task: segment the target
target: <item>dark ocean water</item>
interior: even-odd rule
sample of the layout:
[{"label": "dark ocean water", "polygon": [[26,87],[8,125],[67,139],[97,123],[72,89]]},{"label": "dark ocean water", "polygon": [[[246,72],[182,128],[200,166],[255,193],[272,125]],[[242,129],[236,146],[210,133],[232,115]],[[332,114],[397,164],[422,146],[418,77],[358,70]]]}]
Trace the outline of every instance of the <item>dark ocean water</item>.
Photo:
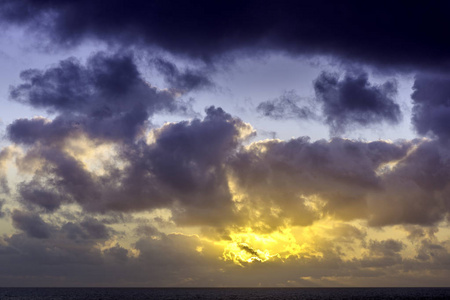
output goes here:
[{"label": "dark ocean water", "polygon": [[309,300],[332,299],[450,299],[450,288],[139,288],[28,288],[0,288],[0,299],[29,300],[57,299],[78,300],[84,300],[91,299],[102,300],[119,299],[123,300],[158,299],[166,300],[185,299],[254,299],[304,299]]}]

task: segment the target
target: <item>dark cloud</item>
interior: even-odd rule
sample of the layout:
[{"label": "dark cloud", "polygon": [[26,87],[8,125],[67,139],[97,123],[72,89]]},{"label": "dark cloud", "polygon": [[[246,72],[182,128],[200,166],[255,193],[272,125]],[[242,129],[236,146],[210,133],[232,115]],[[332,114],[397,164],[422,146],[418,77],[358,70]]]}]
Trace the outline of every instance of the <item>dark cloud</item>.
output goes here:
[{"label": "dark cloud", "polygon": [[[246,195],[247,202],[246,206],[260,212],[254,223],[264,221],[265,226],[276,227],[288,220],[294,225],[307,225],[326,214],[347,220],[355,218],[367,218],[370,213],[366,201],[367,196],[372,192],[383,189],[382,181],[377,174],[377,169],[385,163],[400,159],[405,156],[411,145],[407,143],[388,143],[380,141],[368,143],[335,138],[329,142],[323,140],[311,142],[306,138],[298,138],[286,142],[274,141],[266,141],[256,143],[246,151],[241,151],[230,164],[237,181],[240,193]],[[272,212],[274,207],[280,208],[280,212],[275,218]]]},{"label": "dark cloud", "polygon": [[169,85],[170,89],[176,92],[183,94],[193,90],[197,90],[214,87],[212,82],[204,71],[198,70],[193,70],[188,68],[182,71],[180,71],[176,65],[162,58],[157,58],[152,61],[158,71],[163,75],[165,82]]},{"label": "dark cloud", "polygon": [[[106,241],[101,239],[73,239],[67,235],[67,224],[79,226],[81,223],[66,223],[61,226],[53,224],[53,233],[48,239],[36,239],[21,233],[2,237],[0,245],[0,279],[9,285],[20,286],[157,286],[216,286],[222,284],[226,286],[264,286],[283,285],[303,286],[305,284],[338,285],[353,277],[361,285],[385,286],[390,283],[394,284],[406,276],[413,281],[410,285],[417,285],[426,278],[431,281],[434,277],[425,272],[429,270],[443,278],[439,283],[444,282],[448,277],[448,253],[445,242],[441,242],[430,236],[418,241],[416,253],[422,257],[414,260],[402,258],[402,251],[406,245],[396,240],[370,240],[361,259],[344,259],[339,250],[341,245],[335,240],[328,240],[322,236],[316,236],[313,240],[315,250],[323,254],[319,257],[315,256],[288,257],[283,261],[276,259],[261,263],[247,264],[244,268],[229,261],[221,260],[223,249],[215,244],[196,235],[172,234],[157,233],[157,238],[143,237],[133,244],[131,249],[116,243],[100,249],[99,242]],[[241,245],[243,249],[253,255],[256,250],[247,245]],[[306,282],[297,282],[297,278],[309,278]]]},{"label": "dark cloud", "polygon": [[13,157],[14,149],[13,151],[11,147],[4,147],[0,152],[0,193],[3,194],[9,195],[10,193],[10,188],[8,184],[7,175],[7,162]]},{"label": "dark cloud", "polygon": [[367,233],[359,229],[354,226],[347,224],[340,224],[336,226],[335,226],[328,231],[329,234],[331,234],[336,242],[352,243],[355,240],[364,240],[367,235]]},{"label": "dark cloud", "polygon": [[249,254],[250,254],[258,258],[259,258],[259,255],[256,250],[251,247],[248,245],[244,243],[241,243],[237,246],[239,246],[239,248],[243,250]]},{"label": "dark cloud", "polygon": [[116,246],[107,249],[103,251],[103,253],[104,255],[112,257],[115,261],[122,262],[122,263],[127,261],[128,259],[128,250],[118,245],[114,245]]},{"label": "dark cloud", "polygon": [[433,236],[429,236],[421,240],[418,249],[416,258],[420,261],[429,263],[440,264],[444,264],[448,265],[450,262],[450,252],[445,242],[440,242]]},{"label": "dark cloud", "polygon": [[179,234],[162,235],[160,239],[143,238],[137,241],[134,248],[139,252],[138,256],[130,255],[130,248],[126,248],[117,243],[99,250],[98,243],[102,240],[81,240],[71,239],[64,236],[64,229],[56,228],[55,235],[47,239],[38,239],[30,238],[23,234],[15,234],[4,239],[0,245],[0,261],[2,265],[0,276],[3,282],[12,283],[13,286],[94,286],[100,285],[105,286],[190,286],[189,281],[194,280],[195,284],[202,282],[212,286],[216,281],[210,278],[218,268],[218,262],[219,251],[212,252],[209,248],[205,247],[205,254],[198,251],[197,247],[203,246],[202,242],[197,236],[187,236]]},{"label": "dark cloud", "polygon": [[93,202],[99,197],[99,193],[103,186],[98,178],[85,169],[84,164],[72,156],[67,154],[63,149],[51,145],[47,147],[37,146],[29,151],[25,160],[29,161],[35,159],[43,163],[42,167],[35,171],[33,178],[29,181],[24,181],[18,185],[21,200],[27,203],[36,205],[47,211],[53,211],[57,209],[64,203],[78,203],[87,205]]},{"label": "dark cloud", "polygon": [[95,239],[108,239],[110,235],[109,231],[105,225],[97,220],[92,218],[88,218],[86,219],[80,223],[81,228],[83,228],[89,236]]},{"label": "dark cloud", "polygon": [[20,199],[26,204],[34,204],[48,212],[52,212],[59,208],[63,200],[63,196],[59,194],[59,192],[46,189],[39,181],[33,180],[27,183],[23,182],[18,185],[18,190],[20,195]]},{"label": "dark cloud", "polygon": [[361,72],[353,74],[347,72],[342,80],[338,74],[322,73],[314,82],[314,86],[317,99],[322,105],[322,112],[326,122],[331,128],[332,135],[342,134],[345,130],[354,126],[367,126],[384,122],[392,124],[397,124],[401,119],[401,113],[399,105],[395,103],[393,98],[397,92],[397,87],[395,81],[388,81],[381,85],[374,85],[369,83],[367,73]]},{"label": "dark cloud", "polygon": [[[448,218],[450,210],[449,196],[450,186],[449,159],[450,155],[446,146],[438,141],[423,140],[403,141],[392,143],[380,141],[367,143],[336,138],[329,141],[310,142],[306,139],[298,138],[286,142],[274,141],[264,141],[256,143],[244,151],[240,151],[230,162],[230,168],[233,172],[234,184],[242,203],[251,210],[242,209],[241,214],[247,214],[254,230],[270,231],[287,221],[294,225],[303,226],[329,215],[342,220],[367,219],[369,226],[386,226],[400,224],[436,225]],[[276,214],[274,209],[280,209]]]},{"label": "dark cloud", "polygon": [[101,222],[95,219],[91,218],[87,218],[78,224],[70,222],[66,223],[61,227],[61,231],[66,233],[67,237],[72,240],[81,239],[89,239],[104,240],[110,238],[110,230]]},{"label": "dark cloud", "polygon": [[3,218],[5,216],[5,212],[3,210],[3,206],[5,203],[5,201],[4,200],[0,200],[0,218]]},{"label": "dark cloud", "polygon": [[405,245],[401,241],[397,241],[392,239],[380,241],[370,241],[369,246],[368,244],[369,255],[365,255],[361,261],[361,266],[365,268],[386,268],[392,266],[397,265],[402,263],[402,257],[399,252],[403,249]]},{"label": "dark cloud", "polygon": [[160,235],[159,231],[153,226],[149,225],[145,225],[143,224],[138,226],[137,226],[134,231],[137,236],[142,236],[149,237],[156,236],[156,237]]},{"label": "dark cloud", "polygon": [[432,136],[440,138],[444,141],[448,141],[450,134],[449,122],[450,112],[450,105],[449,101],[450,93],[450,76],[446,74],[429,74],[421,73],[416,76],[411,97],[413,101],[413,113],[412,122],[418,133],[424,135],[429,134]]},{"label": "dark cloud", "polygon": [[413,242],[422,239],[426,237],[431,238],[435,238],[434,234],[439,230],[435,227],[430,227],[424,228],[420,226],[414,225],[408,225],[404,226],[404,228],[408,233],[408,239],[412,241]]},{"label": "dark cloud", "polygon": [[47,144],[54,144],[60,142],[64,142],[65,137],[75,136],[80,132],[77,129],[79,125],[75,122],[68,122],[63,118],[59,117],[51,121],[43,118],[23,119],[18,119],[14,121],[7,128],[8,137],[12,142],[20,144],[30,145],[37,142]]},{"label": "dark cloud", "polygon": [[264,116],[272,118],[277,120],[282,119],[296,119],[305,120],[318,118],[311,104],[302,105],[302,99],[292,91],[289,92],[285,92],[283,95],[276,99],[267,101],[260,103],[257,107],[257,111]]},{"label": "dark cloud", "polygon": [[[118,210],[138,209],[140,207],[173,207],[174,217],[178,223],[192,224],[197,223],[219,224],[223,220],[229,218],[232,211],[232,203],[226,175],[225,163],[234,153],[240,145],[241,141],[250,132],[250,127],[239,119],[231,117],[220,108],[209,107],[206,111],[207,115],[203,120],[195,119],[190,122],[171,123],[154,132],[155,142],[123,153],[124,159],[130,163],[124,177],[120,178],[121,187],[121,195],[126,195],[134,201],[125,201],[112,194],[108,206]],[[178,204],[182,204],[178,211]]]},{"label": "dark cloud", "polygon": [[404,246],[402,242],[391,239],[387,239],[389,240],[377,241],[370,241],[370,243],[368,247],[370,252],[375,255],[380,256],[394,256],[404,248]]},{"label": "dark cloud", "polygon": [[177,102],[170,93],[158,90],[143,80],[139,72],[131,54],[120,54],[110,55],[100,52],[91,56],[84,65],[74,58],[63,60],[57,65],[43,71],[33,69],[22,72],[21,77],[24,83],[11,88],[10,95],[11,99],[36,108],[46,109],[49,113],[58,113],[57,117],[51,122],[40,119],[19,119],[8,126],[8,135],[14,142],[29,144],[38,140],[48,142],[59,140],[70,133],[74,135],[77,130],[85,132],[91,137],[112,140],[132,140],[144,132],[150,116],[157,112],[182,112],[189,109],[181,102]]},{"label": "dark cloud", "polygon": [[49,238],[51,234],[52,230],[51,226],[44,221],[42,219],[39,215],[21,211],[15,209],[12,214],[12,219],[14,227],[23,231],[27,236],[35,238],[44,239]]},{"label": "dark cloud", "polygon": [[[252,131],[250,126],[226,113],[220,108],[211,107],[206,110],[206,116],[203,120],[195,119],[189,122],[171,123],[153,131],[154,141],[147,143],[143,140],[133,144],[124,144],[116,148],[117,154],[112,158],[118,160],[119,166],[110,161],[103,161],[105,172],[99,175],[87,169],[85,164],[67,151],[72,149],[64,143],[33,143],[19,163],[24,166],[38,160],[39,168],[34,171],[32,179],[19,184],[20,200],[25,204],[37,206],[48,212],[54,212],[64,204],[77,203],[88,211],[100,212],[117,211],[122,212],[148,210],[158,208],[169,208],[173,210],[173,218],[180,224],[207,224],[218,226],[225,220],[233,219],[233,206],[226,173],[226,163],[240,147],[241,143]],[[38,133],[35,138],[39,141],[39,135],[52,139],[50,133]],[[61,135],[61,138],[77,141],[79,137]],[[59,126],[53,120],[48,126]],[[11,134],[16,127],[10,129]]]},{"label": "dark cloud", "polygon": [[155,1],[147,2],[114,0],[107,3],[87,1],[55,1],[7,0],[2,2],[1,10],[3,22],[24,25],[61,46],[70,46],[91,38],[127,45],[155,46],[178,54],[209,59],[224,53],[245,49],[252,54],[261,49],[280,50],[295,54],[331,54],[347,59],[371,63],[387,67],[421,67],[444,68],[449,66],[450,45],[440,29],[450,26],[446,13],[450,8],[446,1],[427,3],[379,3],[368,8],[366,4],[358,1],[345,2],[323,1],[303,3],[296,1],[267,2],[263,5],[258,1],[236,1],[214,2],[202,0],[196,1]]},{"label": "dark cloud", "polygon": [[422,141],[417,144],[409,154],[381,176],[383,183],[383,190],[371,194],[368,201],[371,213],[370,224],[374,226],[383,226],[395,224],[412,224],[433,225],[445,219],[450,211],[450,205],[448,201],[450,176],[449,167],[450,163],[448,150],[446,146],[441,144],[437,141]]}]

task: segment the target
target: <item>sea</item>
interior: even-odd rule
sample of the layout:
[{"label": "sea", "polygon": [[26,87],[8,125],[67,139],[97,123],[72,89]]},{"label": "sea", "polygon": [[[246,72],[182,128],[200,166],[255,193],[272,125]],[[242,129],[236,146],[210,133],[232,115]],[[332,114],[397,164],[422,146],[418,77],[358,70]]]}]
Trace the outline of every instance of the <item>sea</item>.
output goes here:
[{"label": "sea", "polygon": [[450,299],[450,288],[0,288],[0,299],[29,300],[59,299],[70,300],[86,300],[90,299],[101,300],[119,299],[122,300],[159,299],[163,300],[194,299],[222,299],[226,300],[231,299],[237,300],[244,299],[273,299],[277,300],[286,299],[300,299],[311,300],[334,299]]}]

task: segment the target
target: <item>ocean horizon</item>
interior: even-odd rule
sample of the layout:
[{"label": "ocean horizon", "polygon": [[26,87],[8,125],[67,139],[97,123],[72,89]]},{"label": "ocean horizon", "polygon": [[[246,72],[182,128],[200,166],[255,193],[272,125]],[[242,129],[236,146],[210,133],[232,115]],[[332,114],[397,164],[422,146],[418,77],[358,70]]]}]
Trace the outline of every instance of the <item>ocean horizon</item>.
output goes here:
[{"label": "ocean horizon", "polygon": [[176,287],[168,288],[139,288],[117,287],[113,288],[95,287],[60,287],[56,288],[42,287],[17,287],[11,288],[5,287],[0,289],[0,299],[29,300],[59,299],[76,300],[96,299],[101,300],[121,299],[125,300],[155,299],[169,300],[182,299],[221,299],[225,300],[232,299],[276,299],[302,299],[309,300],[332,299],[450,299],[450,288],[442,287],[425,288],[421,287],[404,287],[390,288],[377,287],[373,288],[361,287],[305,287],[301,288],[291,287],[279,287],[275,288],[267,287],[250,288],[240,287],[229,287],[221,288],[217,287],[197,288]]}]

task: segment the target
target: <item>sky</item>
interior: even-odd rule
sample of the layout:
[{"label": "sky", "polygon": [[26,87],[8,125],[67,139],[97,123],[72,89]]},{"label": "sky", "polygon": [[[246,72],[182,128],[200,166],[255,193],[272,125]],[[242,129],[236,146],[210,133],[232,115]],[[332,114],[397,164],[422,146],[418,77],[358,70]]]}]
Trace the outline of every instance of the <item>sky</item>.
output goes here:
[{"label": "sky", "polygon": [[376,1],[372,3],[353,1],[176,1],[0,0],[0,190],[0,286],[87,287],[297,287],[450,286],[450,42],[447,36],[449,2]]}]

